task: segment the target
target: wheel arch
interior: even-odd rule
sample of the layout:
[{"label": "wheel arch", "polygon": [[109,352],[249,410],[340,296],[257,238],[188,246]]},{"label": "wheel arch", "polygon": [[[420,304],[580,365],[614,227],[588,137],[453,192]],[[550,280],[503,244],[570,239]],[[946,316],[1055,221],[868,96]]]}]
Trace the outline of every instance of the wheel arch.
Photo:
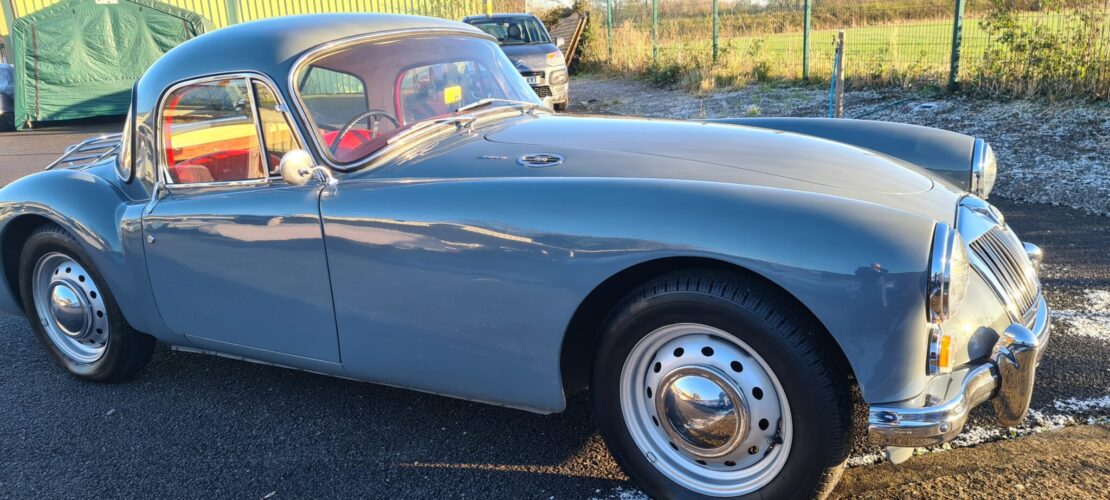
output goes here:
[{"label": "wheel arch", "polygon": [[858,384],[853,368],[839,341],[805,303],[774,281],[745,267],[727,261],[709,257],[665,257],[639,263],[617,272],[599,284],[584,298],[576,309],[565,331],[560,354],[560,369],[564,393],[569,397],[587,387],[601,331],[611,311],[617,307],[622,299],[639,286],[657,277],[677,271],[706,269],[724,271],[741,275],[744,279],[758,281],[779,291],[797,305],[818,328],[822,341],[827,343],[835,357],[834,364],[844,368],[852,385]]},{"label": "wheel arch", "polygon": [[[0,253],[3,288],[0,292],[0,309],[13,314],[23,314],[19,285],[19,266],[23,245],[34,230],[45,224],[56,224],[72,236],[105,281],[100,285],[107,288],[116,299],[125,318],[135,329],[153,334],[162,331],[161,321],[151,297],[143,252],[140,218],[144,204],[130,199],[108,178],[89,171],[60,169],[42,172],[19,179],[0,190]],[[115,175],[108,165],[106,172]]]}]

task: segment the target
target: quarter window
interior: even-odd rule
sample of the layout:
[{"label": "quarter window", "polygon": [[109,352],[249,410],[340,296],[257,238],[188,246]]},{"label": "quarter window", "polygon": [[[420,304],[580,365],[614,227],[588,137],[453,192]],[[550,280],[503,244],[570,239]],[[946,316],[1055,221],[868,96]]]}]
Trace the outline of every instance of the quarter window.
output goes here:
[{"label": "quarter window", "polygon": [[278,100],[273,91],[266,85],[258,81],[252,81],[255,92],[255,99],[258,109],[258,115],[270,174],[275,175],[281,173],[278,171],[281,158],[289,151],[300,147],[295,137],[290,124],[287,120],[286,114],[278,109]]},{"label": "quarter window", "polygon": [[223,182],[267,178],[267,171],[260,151],[259,136],[251,106],[251,98],[246,79],[226,79],[193,84],[175,90],[166,99],[161,116],[163,121],[162,138],[168,175],[174,183]]}]

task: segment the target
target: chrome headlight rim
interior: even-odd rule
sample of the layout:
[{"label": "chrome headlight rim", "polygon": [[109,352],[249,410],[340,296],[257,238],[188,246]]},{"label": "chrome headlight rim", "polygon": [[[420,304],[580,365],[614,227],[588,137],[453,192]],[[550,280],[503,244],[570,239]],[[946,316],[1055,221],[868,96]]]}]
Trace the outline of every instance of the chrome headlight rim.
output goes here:
[{"label": "chrome headlight rim", "polygon": [[971,271],[967,248],[959,232],[946,223],[941,222],[936,225],[930,259],[928,286],[926,294],[928,318],[931,323],[939,323],[952,317],[966,293]]},{"label": "chrome headlight rim", "polygon": [[997,176],[997,159],[992,147],[985,140],[976,138],[974,145],[970,176],[969,191],[980,198],[987,199],[994,186]]}]

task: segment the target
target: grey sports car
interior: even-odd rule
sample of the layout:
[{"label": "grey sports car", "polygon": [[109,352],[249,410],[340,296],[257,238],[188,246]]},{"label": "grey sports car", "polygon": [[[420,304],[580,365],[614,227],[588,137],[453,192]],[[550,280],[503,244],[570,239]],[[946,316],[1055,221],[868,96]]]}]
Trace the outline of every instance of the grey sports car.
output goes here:
[{"label": "grey sports car", "polygon": [[319,15],[251,22],[207,33],[168,52],[137,82],[124,131],[74,146],[48,169],[0,188],[0,311],[26,315],[43,345],[61,366],[78,378],[111,382],[133,378],[150,360],[155,343],[547,413],[563,411],[568,395],[588,386],[601,433],[617,461],[645,492],[657,497],[806,497],[830,492],[849,454],[855,387],[868,407],[868,433],[898,462],[914,447],[942,443],[959,434],[970,408],[991,400],[1000,425],[1016,425],[1026,415],[1037,364],[1049,337],[1048,313],[1037,275],[1042,253],[1019,240],[987,198],[997,170],[991,147],[972,137],[924,127],[852,120],[760,119],[707,122],[556,116],[540,103],[491,36],[465,23],[392,15]]}]

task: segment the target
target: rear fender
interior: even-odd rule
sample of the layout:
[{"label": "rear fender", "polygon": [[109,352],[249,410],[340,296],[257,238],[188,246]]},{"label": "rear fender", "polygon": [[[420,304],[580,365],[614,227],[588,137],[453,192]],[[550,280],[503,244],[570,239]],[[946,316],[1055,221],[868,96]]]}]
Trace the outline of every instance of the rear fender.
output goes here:
[{"label": "rear fender", "polygon": [[[9,243],[20,249],[24,243],[7,240],[26,237],[19,228],[26,227],[27,217],[57,224],[73,236],[106,282],[126,319],[134,328],[171,342],[174,335],[166,331],[153,301],[146,269],[142,239],[141,215],[147,202],[130,199],[113,183],[100,176],[95,168],[88,170],[72,170],[64,169],[45,171],[22,178],[0,189],[0,237],[7,248]],[[19,251],[4,255],[4,259],[16,259],[15,263],[6,260],[0,268],[3,285],[0,289],[0,310],[13,314],[24,315],[18,288],[18,267]],[[110,173],[110,167],[99,167]]]}]

